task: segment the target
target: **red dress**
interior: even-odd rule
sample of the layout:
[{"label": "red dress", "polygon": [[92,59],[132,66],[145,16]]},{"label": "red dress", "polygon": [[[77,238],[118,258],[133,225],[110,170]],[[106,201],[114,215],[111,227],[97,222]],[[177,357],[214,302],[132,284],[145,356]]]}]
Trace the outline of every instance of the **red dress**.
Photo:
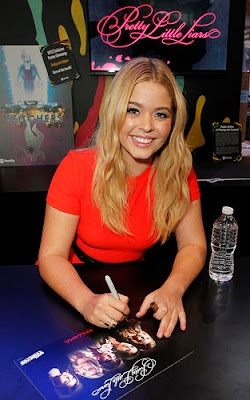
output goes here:
[{"label": "red dress", "polygon": [[[147,249],[156,243],[156,238],[151,235],[152,217],[152,213],[149,208],[147,197],[147,187],[151,169],[151,166],[145,170],[142,174],[136,177],[127,177],[133,184],[134,190],[128,201],[129,207],[129,228],[132,235],[118,235],[109,230],[107,226],[102,223],[99,209],[95,206],[91,200],[91,189],[95,165],[96,151],[93,149],[85,149],[83,150],[72,150],[68,154],[62,161],[58,167],[50,186],[47,197],[47,203],[51,206],[63,212],[80,216],[80,220],[77,228],[77,245],[88,255],[97,260],[108,263],[120,263],[142,259],[143,255]],[[197,200],[200,196],[199,188],[193,168],[188,179],[190,190],[190,195],[191,201]],[[69,260],[73,263],[79,263],[79,259],[72,251]]]}]

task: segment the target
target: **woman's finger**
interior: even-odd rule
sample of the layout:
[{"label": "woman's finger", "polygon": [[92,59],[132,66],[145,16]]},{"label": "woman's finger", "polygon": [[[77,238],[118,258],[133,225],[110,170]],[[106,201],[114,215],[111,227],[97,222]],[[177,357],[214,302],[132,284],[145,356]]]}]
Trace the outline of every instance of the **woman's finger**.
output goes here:
[{"label": "woman's finger", "polygon": [[184,310],[184,309],[180,311],[179,316],[180,325],[180,329],[184,331],[185,329],[186,331],[186,314]]},{"label": "woman's finger", "polygon": [[152,304],[152,302],[148,296],[146,296],[143,302],[140,307],[139,311],[136,313],[136,317],[139,318],[140,318],[145,315],[148,310],[149,309],[151,304]]},{"label": "woman's finger", "polygon": [[166,315],[168,311],[168,307],[165,305],[163,306],[159,306],[153,316],[155,316],[153,317],[159,320],[162,320],[165,315]]},{"label": "woman's finger", "polygon": [[112,328],[116,326],[117,324],[117,320],[116,322],[113,318],[107,317],[105,322],[104,323],[107,328]]},{"label": "woman's finger", "polygon": [[172,314],[167,326],[166,327],[164,334],[164,337],[169,338],[171,335],[177,323],[178,319],[178,315],[176,311],[175,310]]}]

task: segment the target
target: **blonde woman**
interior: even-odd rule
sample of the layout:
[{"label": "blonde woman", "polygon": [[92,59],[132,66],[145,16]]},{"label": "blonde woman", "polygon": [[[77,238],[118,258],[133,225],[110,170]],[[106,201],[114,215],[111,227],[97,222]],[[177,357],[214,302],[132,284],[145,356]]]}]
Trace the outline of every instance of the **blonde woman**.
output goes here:
[{"label": "blonde woman", "polygon": [[42,278],[60,295],[78,310],[88,322],[101,327],[113,327],[129,313],[128,298],[122,294],[119,301],[109,293],[99,295],[94,293],[84,284],[71,264],[83,261],[89,263],[120,263],[142,259],[146,250],[158,241],[164,243],[173,231],[175,234],[178,248],[172,271],[164,284],[145,298],[137,315],[138,319],[146,313],[152,302],[156,303],[158,309],[153,316],[161,322],[157,334],[158,338],[170,336],[178,320],[182,330],[186,330],[186,317],[182,302],[182,296],[204,265],[206,254],[206,243],[201,214],[200,197],[197,181],[192,166],[192,160],[184,138],[184,130],[186,122],[186,110],[185,101],[172,73],[163,61],[147,58],[136,58],[126,63],[113,79],[106,96],[98,129],[96,133],[96,144],[93,148],[69,152],[59,166],[48,191],[45,219],[39,255],[39,267]]}]

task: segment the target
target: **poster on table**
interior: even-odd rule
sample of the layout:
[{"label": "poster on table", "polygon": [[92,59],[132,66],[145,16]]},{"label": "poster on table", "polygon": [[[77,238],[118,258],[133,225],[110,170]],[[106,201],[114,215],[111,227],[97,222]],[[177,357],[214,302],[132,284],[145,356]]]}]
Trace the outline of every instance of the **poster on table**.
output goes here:
[{"label": "poster on table", "polygon": [[137,320],[132,320],[125,324],[115,328],[102,330],[98,328],[89,329],[73,336],[59,340],[43,348],[39,348],[32,354],[28,354],[14,361],[17,366],[46,400],[70,399],[93,399],[108,399],[112,400],[121,398],[127,393],[135,390],[139,386],[182,361],[192,353],[183,347],[177,347],[173,352],[173,343],[170,349],[166,340],[159,340]]},{"label": "poster on table", "polygon": [[57,165],[61,160],[74,145],[72,114],[71,89],[70,82],[66,82],[57,86],[52,86],[38,45],[10,45],[8,46],[0,46],[0,158],[0,166]]}]

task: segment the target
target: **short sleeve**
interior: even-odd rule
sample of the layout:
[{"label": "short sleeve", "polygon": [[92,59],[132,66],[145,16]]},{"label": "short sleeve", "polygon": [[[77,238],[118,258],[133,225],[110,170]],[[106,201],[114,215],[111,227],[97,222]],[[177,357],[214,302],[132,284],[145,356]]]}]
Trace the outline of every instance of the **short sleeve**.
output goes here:
[{"label": "short sleeve", "polygon": [[198,200],[196,199],[200,198],[200,192],[198,184],[196,175],[194,169],[192,168],[188,178],[188,182],[190,190],[190,197],[191,201]]},{"label": "short sleeve", "polygon": [[75,159],[72,151],[71,150],[61,162],[58,167],[52,179],[48,192],[46,202],[51,206],[59,210],[70,214],[79,215],[80,213],[80,188],[79,173],[78,169],[77,160]]}]

